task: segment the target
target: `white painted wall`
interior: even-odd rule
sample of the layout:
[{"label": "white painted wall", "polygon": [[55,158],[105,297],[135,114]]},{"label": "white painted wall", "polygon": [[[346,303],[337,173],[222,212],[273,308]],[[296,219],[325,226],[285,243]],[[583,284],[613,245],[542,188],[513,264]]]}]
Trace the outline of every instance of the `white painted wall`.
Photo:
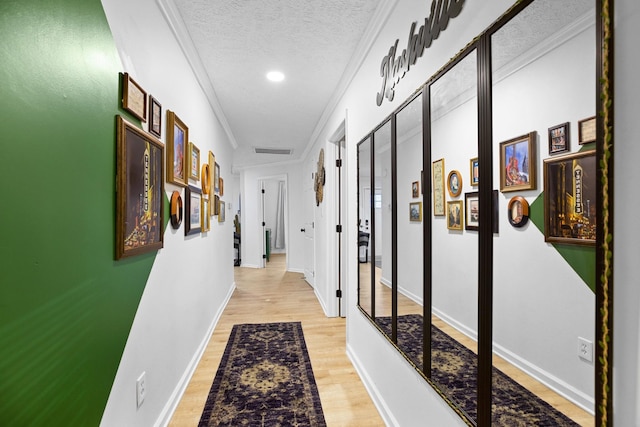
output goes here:
[{"label": "white painted wall", "polygon": [[614,276],[615,286],[614,295],[613,404],[614,408],[613,421],[616,426],[640,426],[640,332],[640,288],[637,274],[640,255],[640,229],[629,220],[629,214],[639,211],[638,183],[635,178],[637,160],[640,156],[640,147],[637,136],[638,122],[640,115],[640,85],[637,80],[640,67],[640,53],[637,46],[640,35],[640,2],[633,0],[620,0],[615,3],[615,102],[614,133],[615,144],[614,161],[615,165],[614,258]]},{"label": "white painted wall", "polygon": [[[166,424],[186,385],[217,319],[234,288],[233,267],[233,224],[231,212],[227,211],[228,222],[221,224],[213,220],[210,232],[184,237],[184,225],[175,230],[168,225],[164,237],[164,248],[159,250],[132,326],[102,419],[102,426],[146,425]],[[154,0],[127,1],[123,0],[103,0],[103,6],[123,64],[121,70],[127,72],[162,104],[164,114],[168,109],[174,111],[189,128],[190,140],[199,147],[202,159],[206,159],[209,150],[213,151],[221,168],[221,176],[225,179],[225,194],[237,194],[230,171],[231,148],[227,138],[181,50]],[[147,395],[142,407],[136,408],[136,380],[142,372],[146,372]],[[176,189],[185,192],[173,184],[166,184],[165,189],[168,195]],[[164,143],[166,132],[164,128],[162,138]]]}]

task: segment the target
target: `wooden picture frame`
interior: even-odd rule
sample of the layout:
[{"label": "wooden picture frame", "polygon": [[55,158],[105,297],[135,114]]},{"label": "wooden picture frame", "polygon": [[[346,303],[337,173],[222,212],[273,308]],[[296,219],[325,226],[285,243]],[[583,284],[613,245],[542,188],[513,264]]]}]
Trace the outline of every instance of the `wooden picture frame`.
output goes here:
[{"label": "wooden picture frame", "polygon": [[548,129],[548,133],[549,155],[552,155],[560,153],[567,152],[570,150],[570,124],[571,123],[567,122],[562,124],[551,127]]},{"label": "wooden picture frame", "polygon": [[448,174],[447,181],[447,191],[451,197],[457,197],[461,194],[463,183],[462,176],[458,170],[453,170]]},{"label": "wooden picture frame", "polygon": [[183,201],[181,195],[179,191],[173,191],[170,201],[170,220],[171,224],[174,229],[178,229],[182,223],[183,219]]},{"label": "wooden picture frame", "polygon": [[219,215],[220,199],[218,195],[214,195],[214,202],[212,208],[212,216],[216,216]]},{"label": "wooden picture frame", "polygon": [[224,196],[224,181],[222,177],[220,177],[219,180],[219,192],[221,197]]},{"label": "wooden picture frame", "polygon": [[412,222],[421,222],[422,220],[422,202],[410,202],[409,205],[409,221]]},{"label": "wooden picture frame", "polygon": [[200,176],[201,180],[201,187],[203,195],[209,195],[210,193],[211,184],[211,180],[209,164],[207,163],[203,163],[201,167],[201,172]]},{"label": "wooden picture frame", "polygon": [[510,224],[514,227],[518,228],[522,227],[527,224],[529,217],[529,204],[526,199],[520,196],[516,196],[511,198],[508,204],[507,209],[507,217]]},{"label": "wooden picture frame", "polygon": [[469,230],[476,231],[479,229],[479,201],[478,192],[470,192],[465,194],[465,230]]},{"label": "wooden picture frame", "polygon": [[122,107],[124,109],[143,122],[146,122],[147,118],[147,92],[134,80],[133,80],[129,74],[125,72],[123,75],[123,80]]},{"label": "wooden picture frame", "polygon": [[479,172],[478,157],[470,159],[470,182],[472,186],[478,186],[479,182]]},{"label": "wooden picture frame", "polygon": [[595,246],[597,229],[596,218],[596,209],[597,181],[596,177],[597,163],[595,150],[589,150],[552,158],[544,159],[544,215],[545,219],[544,232],[546,242],[576,245],[584,245]]},{"label": "wooden picture frame", "polygon": [[444,158],[432,162],[432,180],[433,202],[433,210],[434,216],[445,216],[445,189],[444,166]]},{"label": "wooden picture frame", "polygon": [[460,200],[456,201],[447,201],[447,228],[451,230],[462,230],[463,217],[464,211],[463,202]]},{"label": "wooden picture frame", "polygon": [[[210,200],[215,193],[214,183],[215,165],[216,164],[215,160],[215,156],[211,150],[209,150],[208,155],[208,159],[209,179],[210,177],[209,187]],[[214,201],[212,200],[209,207],[210,211],[209,212],[210,216],[214,216],[216,207]]]},{"label": "wooden picture frame", "polygon": [[214,168],[214,179],[213,177],[214,193],[219,195],[220,191],[220,167],[218,163],[216,161]]},{"label": "wooden picture frame", "polygon": [[595,142],[596,140],[596,128],[597,124],[596,119],[596,115],[588,118],[578,121],[578,144],[582,145]]},{"label": "wooden picture frame", "polygon": [[208,198],[204,197],[201,197],[201,231],[204,232],[210,231],[210,217],[208,213],[210,209],[209,206],[210,202]]},{"label": "wooden picture frame", "polygon": [[226,206],[224,201],[220,200],[219,199],[218,216],[218,222],[221,223],[225,222],[226,216],[225,212],[225,208]]},{"label": "wooden picture frame", "polygon": [[158,100],[151,95],[149,95],[149,120],[148,131],[159,139],[161,137],[162,121],[162,107]]},{"label": "wooden picture frame", "polygon": [[529,133],[500,143],[500,192],[506,192],[528,190],[536,190],[536,146],[537,132],[533,131]]},{"label": "wooden picture frame", "polygon": [[167,182],[184,187],[188,187],[188,181],[187,168],[189,141],[188,127],[179,118],[174,112],[167,110],[167,124],[166,137],[167,151],[166,160]]},{"label": "wooden picture frame", "polygon": [[184,217],[185,229],[185,236],[200,233],[201,231],[202,216],[204,213],[201,209],[202,202],[201,201],[202,197],[201,190],[197,187],[189,185],[185,189],[185,213]]},{"label": "wooden picture frame", "polygon": [[189,146],[189,179],[196,180],[196,181],[200,179],[200,151],[198,147],[190,141]]},{"label": "wooden picture frame", "polygon": [[163,165],[164,145],[151,135],[141,130],[121,117],[117,115],[117,196],[115,260],[156,250],[163,247],[164,216],[163,201],[165,196],[163,181]]},{"label": "wooden picture frame", "polygon": [[412,198],[418,198],[420,194],[419,185],[419,181],[416,181],[412,183]]}]

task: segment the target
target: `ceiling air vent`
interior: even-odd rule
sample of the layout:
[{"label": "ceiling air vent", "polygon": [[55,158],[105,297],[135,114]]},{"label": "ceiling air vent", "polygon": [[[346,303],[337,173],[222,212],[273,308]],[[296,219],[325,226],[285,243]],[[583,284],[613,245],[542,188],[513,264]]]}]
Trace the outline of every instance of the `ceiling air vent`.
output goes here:
[{"label": "ceiling air vent", "polygon": [[290,155],[292,151],[291,149],[285,149],[263,148],[256,148],[258,147],[254,148],[256,154],[269,154],[286,155]]}]

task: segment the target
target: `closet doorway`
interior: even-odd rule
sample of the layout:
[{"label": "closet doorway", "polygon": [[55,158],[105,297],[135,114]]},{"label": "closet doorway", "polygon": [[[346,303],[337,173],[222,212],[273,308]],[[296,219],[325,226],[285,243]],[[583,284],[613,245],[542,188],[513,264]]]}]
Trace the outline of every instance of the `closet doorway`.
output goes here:
[{"label": "closet doorway", "polygon": [[270,260],[272,255],[276,255],[280,258],[283,254],[285,258],[284,269],[288,270],[288,259],[287,255],[289,244],[289,225],[288,202],[288,184],[287,175],[280,175],[278,176],[264,177],[259,180],[259,184],[261,200],[261,218],[259,218],[262,228],[262,246],[263,250],[262,267],[264,268]]}]

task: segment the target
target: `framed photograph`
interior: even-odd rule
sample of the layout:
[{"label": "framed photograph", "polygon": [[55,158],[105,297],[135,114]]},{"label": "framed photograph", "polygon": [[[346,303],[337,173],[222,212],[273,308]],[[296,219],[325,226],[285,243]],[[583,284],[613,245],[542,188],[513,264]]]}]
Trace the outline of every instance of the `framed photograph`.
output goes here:
[{"label": "framed photograph", "polygon": [[214,188],[214,193],[219,194],[220,194],[220,168],[217,162],[216,161],[214,168],[214,176],[213,180]]},{"label": "framed photograph", "polygon": [[148,128],[149,132],[159,138],[161,137],[162,119],[162,107],[160,103],[153,96],[149,95],[149,126]]},{"label": "framed photograph", "polygon": [[218,195],[214,195],[214,200],[212,208],[212,215],[214,216],[219,215],[220,201],[220,199]]},{"label": "framed photograph", "polygon": [[170,220],[171,224],[174,229],[178,229],[182,223],[183,217],[183,202],[180,191],[173,191],[170,202]]},{"label": "framed photograph", "polygon": [[445,216],[445,199],[444,162],[444,158],[434,161],[432,164],[432,180],[433,202],[433,206],[434,216]]},{"label": "framed photograph", "polygon": [[141,130],[117,115],[117,204],[116,227],[116,260],[156,250],[163,247],[163,238],[164,216],[163,201],[165,196],[163,182],[163,163],[164,145],[151,135]]},{"label": "framed photograph", "polygon": [[412,222],[421,222],[422,220],[422,202],[413,202],[409,204],[409,220]]},{"label": "framed photograph", "polygon": [[477,186],[479,183],[479,174],[478,161],[478,157],[470,159],[470,181],[472,186]]},{"label": "framed photograph", "polygon": [[225,222],[225,202],[221,200],[219,200],[218,213],[218,222],[221,223]]},{"label": "framed photograph", "polygon": [[447,191],[451,197],[457,197],[461,194],[462,186],[462,177],[459,171],[453,170],[448,174],[447,183]]},{"label": "framed photograph", "polygon": [[447,201],[447,228],[451,230],[462,230],[462,223],[463,205],[463,201]]},{"label": "framed photograph", "polygon": [[192,186],[187,186],[185,189],[185,236],[200,233],[201,229],[203,211],[202,210],[202,196],[201,191],[198,187]]},{"label": "framed photograph", "polygon": [[596,205],[597,185],[596,172],[597,168],[595,150],[590,150],[544,160],[544,210],[545,220],[544,233],[546,242],[595,246],[596,236]]},{"label": "framed photograph", "polygon": [[[208,151],[208,158],[209,180],[209,189],[210,199],[214,192],[214,182],[213,184],[215,169],[215,156],[212,151]],[[212,199],[209,208],[210,206],[210,216],[214,216],[214,212],[216,208],[214,203]]]},{"label": "framed photograph", "polygon": [[128,73],[123,73],[123,86],[122,107],[134,116],[143,122],[146,122],[147,106],[147,94],[138,83],[133,80]]},{"label": "framed photograph", "polygon": [[418,198],[420,194],[419,186],[419,182],[417,181],[416,181],[412,183],[412,197],[414,198]]},{"label": "framed photograph", "polygon": [[507,215],[509,223],[514,227],[518,228],[524,226],[528,222],[529,216],[529,205],[526,199],[520,196],[515,196],[509,201],[507,209]]},{"label": "framed photograph", "polygon": [[549,155],[551,155],[569,151],[570,147],[570,137],[569,133],[570,129],[570,124],[571,123],[568,122],[552,127],[548,129],[549,149]]},{"label": "framed photograph", "polygon": [[536,189],[536,146],[537,132],[534,131],[529,133],[504,142],[500,143],[500,192],[506,192]]},{"label": "framed photograph", "polygon": [[189,178],[193,180],[200,180],[200,151],[198,147],[194,144],[190,142],[189,145]]},{"label": "framed photograph", "polygon": [[220,178],[219,179],[219,190],[220,196],[224,196],[224,181],[222,177]]},{"label": "framed photograph", "polygon": [[208,214],[210,208],[209,207],[209,199],[205,198],[206,197],[201,197],[201,213],[202,211],[201,220],[201,231],[204,232],[210,231],[210,217]]},{"label": "framed photograph", "polygon": [[173,111],[167,111],[167,134],[166,138],[167,148],[166,164],[167,174],[167,182],[175,184],[184,187],[188,185],[187,167],[188,143],[188,128],[178,117]]},{"label": "framed photograph", "polygon": [[465,230],[473,230],[477,231],[479,226],[479,205],[478,192],[472,192],[468,193],[465,193]]},{"label": "framed photograph", "polygon": [[594,116],[578,121],[578,144],[582,145],[594,142],[596,141],[596,116]]}]

